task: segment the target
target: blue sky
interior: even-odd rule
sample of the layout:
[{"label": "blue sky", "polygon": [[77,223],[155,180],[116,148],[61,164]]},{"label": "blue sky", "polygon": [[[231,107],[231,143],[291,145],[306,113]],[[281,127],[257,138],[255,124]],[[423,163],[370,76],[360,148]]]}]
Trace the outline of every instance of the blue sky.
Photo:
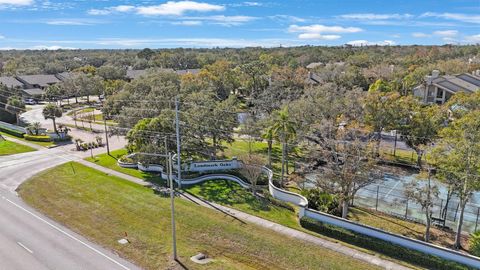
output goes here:
[{"label": "blue sky", "polygon": [[457,44],[480,43],[480,0],[454,0],[448,1],[418,0],[387,0],[383,1],[341,0],[243,1],[220,0],[176,1],[158,1],[152,0],[140,1],[122,0],[118,1],[98,0],[93,1],[79,0],[66,1],[48,0],[0,0],[0,49],[112,48],[231,47],[260,46],[266,47],[308,45],[376,44],[385,45],[428,44]]}]

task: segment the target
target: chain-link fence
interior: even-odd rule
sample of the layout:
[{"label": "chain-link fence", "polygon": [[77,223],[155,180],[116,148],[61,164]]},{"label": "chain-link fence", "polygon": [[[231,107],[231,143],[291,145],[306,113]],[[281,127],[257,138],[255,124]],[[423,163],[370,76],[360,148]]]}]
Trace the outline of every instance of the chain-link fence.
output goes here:
[{"label": "chain-link fence", "polygon": [[[421,223],[425,223],[426,219],[425,212],[420,205],[413,200],[407,198],[404,193],[403,185],[401,183],[397,185],[392,186],[381,184],[376,184],[365,187],[358,191],[352,202],[354,205],[372,209],[405,219]],[[443,224],[450,229],[455,230],[460,216],[460,206],[458,198],[454,196],[447,203],[446,194],[441,192],[440,198],[435,198],[432,210],[432,216],[437,224]],[[479,222],[480,206],[474,203],[468,203],[465,208],[464,217],[463,230],[469,232],[475,231],[480,228]]]}]

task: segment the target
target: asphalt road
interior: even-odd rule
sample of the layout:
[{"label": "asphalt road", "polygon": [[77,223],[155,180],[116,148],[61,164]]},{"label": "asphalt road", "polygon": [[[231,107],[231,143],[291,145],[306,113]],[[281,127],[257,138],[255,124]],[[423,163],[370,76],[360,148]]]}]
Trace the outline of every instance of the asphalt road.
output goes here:
[{"label": "asphalt road", "polygon": [[49,219],[28,206],[17,197],[15,191],[20,184],[32,176],[48,168],[73,160],[80,159],[86,153],[72,153],[60,148],[55,148],[9,156],[0,157],[0,270],[17,270],[66,269],[70,270],[81,269],[99,269],[103,270],[116,269],[139,269],[139,268],[109,251],[92,243],[61,225]]}]

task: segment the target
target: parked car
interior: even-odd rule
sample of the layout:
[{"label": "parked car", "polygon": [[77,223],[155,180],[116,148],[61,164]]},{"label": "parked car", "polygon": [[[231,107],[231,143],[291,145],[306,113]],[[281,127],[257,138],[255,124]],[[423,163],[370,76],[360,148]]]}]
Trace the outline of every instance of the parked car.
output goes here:
[{"label": "parked car", "polygon": [[29,98],[31,99],[26,99],[24,102],[25,104],[30,105],[36,105],[37,103],[37,101],[33,99]]}]

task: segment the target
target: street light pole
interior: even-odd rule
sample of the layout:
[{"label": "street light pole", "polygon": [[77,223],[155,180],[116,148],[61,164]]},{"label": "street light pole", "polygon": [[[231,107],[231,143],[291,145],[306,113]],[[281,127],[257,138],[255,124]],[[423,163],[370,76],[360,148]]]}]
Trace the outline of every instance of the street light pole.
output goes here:
[{"label": "street light pole", "polygon": [[103,114],[104,126],[105,131],[105,135],[107,150],[107,154],[110,155],[110,150],[109,146],[108,133],[107,127],[105,114]]},{"label": "street light pole", "polygon": [[180,136],[179,109],[179,100],[178,95],[175,99],[175,108],[176,122],[176,134],[177,152],[177,156],[176,154],[177,160],[177,178],[178,188],[181,189],[181,154],[180,156],[181,150],[181,140]]},{"label": "street light pole", "polygon": [[175,194],[173,182],[172,167],[172,156],[170,152],[168,155],[169,161],[168,172],[168,176],[170,184],[170,188],[171,206],[171,221],[172,231],[173,251],[173,256],[174,260],[177,260],[176,236],[175,218],[174,209],[174,198]]}]

